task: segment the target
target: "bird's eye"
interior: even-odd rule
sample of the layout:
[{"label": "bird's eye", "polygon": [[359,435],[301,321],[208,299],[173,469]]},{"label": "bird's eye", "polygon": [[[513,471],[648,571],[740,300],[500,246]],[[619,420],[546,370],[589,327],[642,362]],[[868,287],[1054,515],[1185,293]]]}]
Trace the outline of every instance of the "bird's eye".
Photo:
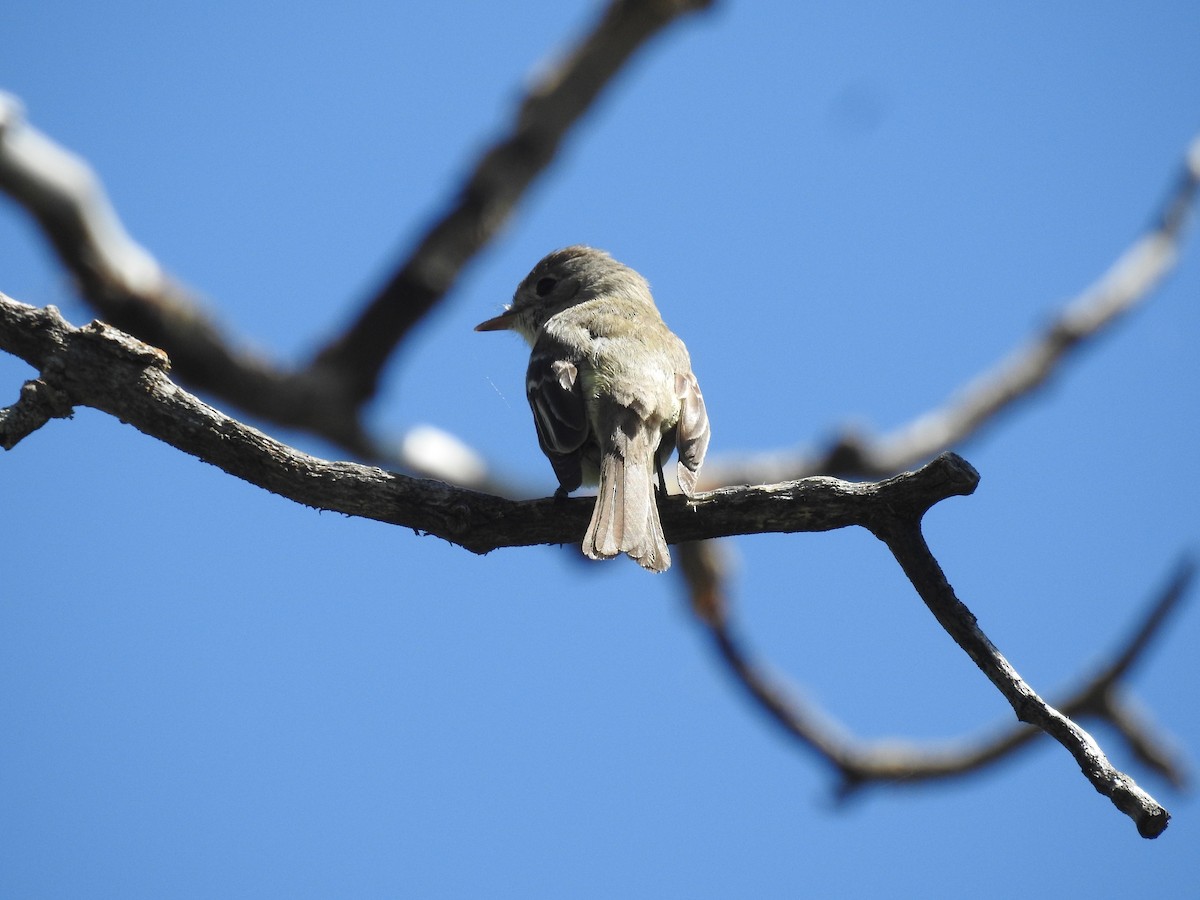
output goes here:
[{"label": "bird's eye", "polygon": [[557,283],[557,279],[553,277],[548,276],[539,279],[535,286],[535,292],[538,297],[545,297],[553,290]]}]

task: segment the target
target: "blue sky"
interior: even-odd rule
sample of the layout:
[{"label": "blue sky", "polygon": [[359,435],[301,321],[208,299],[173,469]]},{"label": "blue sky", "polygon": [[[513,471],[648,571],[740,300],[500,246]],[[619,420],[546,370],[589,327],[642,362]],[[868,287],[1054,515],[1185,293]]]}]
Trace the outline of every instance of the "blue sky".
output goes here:
[{"label": "blue sky", "polygon": [[[1195,891],[1200,804],[1145,773],[1105,728],[1096,737],[1175,817],[1164,837],[1147,843],[1049,743],[968,781],[921,789],[879,789],[837,809],[829,773],[770,726],[716,666],[673,577],[653,578],[625,560],[591,567],[552,547],[472,555],[429,537],[300,507],[224,475],[101,414],[83,409],[0,457],[4,580],[0,619],[0,895],[41,897],[392,896],[650,897],[1105,896]],[[634,61],[577,131],[511,222],[392,365],[371,420],[385,434],[428,422],[462,437],[502,470],[550,493],[554,476],[538,453],[523,394],[524,349],[513,336],[472,334],[547,250],[579,241],[605,247],[649,277],[666,320],[688,342],[714,425],[713,457],[819,443],[847,422],[881,432],[909,421],[1010,351],[1107,267],[1150,220],[1200,122],[1195,3],[808,5],[730,2],[673,30]],[[508,119],[530,73],[591,21],[592,3],[454,4],[68,4],[49,0],[0,10],[0,86],[22,98],[32,123],[93,162],[130,231],[240,335],[285,360],[298,360],[341,325],[452,194],[466,167]],[[1072,363],[1047,390],[960,450],[984,476],[976,495],[939,505],[926,533],[951,582],[1019,672],[1050,695],[1103,659],[1197,535],[1196,447],[1200,240],[1189,234],[1180,266],[1152,301]],[[863,738],[951,739],[1008,723],[1011,711],[926,612],[880,544],[863,532],[731,539],[739,622],[756,652]],[[1200,747],[1200,616],[1193,600],[1131,681],[1137,696],[1195,763]],[[25,216],[0,202],[0,291],[89,320]],[[30,369],[3,357],[0,386],[10,403]],[[337,452],[300,435],[279,436],[321,456]]]}]

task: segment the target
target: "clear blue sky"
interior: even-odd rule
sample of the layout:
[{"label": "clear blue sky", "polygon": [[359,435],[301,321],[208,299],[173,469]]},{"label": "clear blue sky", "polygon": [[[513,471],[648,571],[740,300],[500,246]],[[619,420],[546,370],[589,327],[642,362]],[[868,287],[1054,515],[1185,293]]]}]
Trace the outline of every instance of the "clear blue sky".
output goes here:
[{"label": "clear blue sky", "polygon": [[[1164,837],[1150,843],[1086,783],[1065,752],[1048,743],[972,780],[921,790],[874,790],[844,810],[830,804],[830,773],[783,738],[717,669],[672,577],[653,578],[625,560],[591,567],[554,548],[505,551],[481,557],[396,528],[310,511],[248,485],[85,409],[0,456],[0,897],[916,897],[1185,896],[1197,890],[1200,804],[1145,773],[1104,728],[1096,736],[1175,816]],[[575,241],[605,247],[649,277],[667,321],[688,341],[714,423],[713,456],[817,443],[847,421],[886,430],[929,408],[1024,339],[1107,266],[1149,220],[1200,121],[1200,4],[864,3],[849,9],[782,1],[729,3],[676,29],[640,56],[568,142],[560,159],[392,368],[372,420],[387,433],[428,422],[457,434],[502,468],[550,493],[554,477],[538,453],[523,393],[524,349],[512,336],[472,334],[544,252]],[[340,325],[448,198],[466,166],[508,118],[529,72],[591,20],[592,3],[84,4],[44,0],[0,9],[0,86],[22,97],[33,123],[95,164],[131,232],[208,300],[232,329],[284,359],[298,359]],[[1190,234],[1181,266],[1150,304],[1080,357],[1047,391],[961,450],[984,475],[977,495],[944,503],[928,519],[928,536],[951,581],[1010,660],[1037,688],[1052,695],[1113,647],[1183,550],[1196,545],[1200,239]],[[1010,722],[1010,710],[929,616],[880,545],[863,532],[733,539],[739,617],[754,648],[857,735],[947,740]],[[1136,694],[1194,762],[1200,758],[1200,606],[1193,600],[1133,680]],[[0,289],[23,302],[58,304],[77,325],[89,320],[23,215],[0,202]],[[0,400],[11,403],[29,368],[0,358]],[[322,456],[330,447],[281,435]]]}]

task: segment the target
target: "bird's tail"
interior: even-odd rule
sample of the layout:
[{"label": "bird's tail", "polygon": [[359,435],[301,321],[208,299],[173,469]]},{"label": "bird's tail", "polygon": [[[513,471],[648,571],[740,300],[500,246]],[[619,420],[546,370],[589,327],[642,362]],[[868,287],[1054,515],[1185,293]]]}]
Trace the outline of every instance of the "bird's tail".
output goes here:
[{"label": "bird's tail", "polygon": [[660,522],[654,491],[654,459],[657,446],[652,446],[654,433],[642,426],[629,435],[618,429],[618,439],[604,448],[600,466],[598,495],[582,547],[584,554],[593,559],[607,559],[624,552],[649,571],[664,572],[670,565],[670,556]]}]

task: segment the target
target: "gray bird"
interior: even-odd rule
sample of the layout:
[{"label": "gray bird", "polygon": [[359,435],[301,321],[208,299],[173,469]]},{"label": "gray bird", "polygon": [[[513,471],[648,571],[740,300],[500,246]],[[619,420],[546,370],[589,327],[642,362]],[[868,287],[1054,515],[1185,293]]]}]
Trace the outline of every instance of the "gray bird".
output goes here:
[{"label": "gray bird", "polygon": [[663,572],[671,563],[659,518],[655,495],[655,473],[665,493],[662,466],[675,448],[678,452],[677,478],[683,493],[692,497],[711,434],[703,398],[684,343],[664,325],[644,277],[602,251],[584,246],[571,246],[545,256],[519,285],[506,312],[476,326],[476,331],[512,330],[524,337],[532,349],[525,383],[541,449],[549,459],[560,484],[557,494],[564,495],[586,483],[600,486],[582,548],[587,557],[604,560],[624,552],[648,570]]}]

